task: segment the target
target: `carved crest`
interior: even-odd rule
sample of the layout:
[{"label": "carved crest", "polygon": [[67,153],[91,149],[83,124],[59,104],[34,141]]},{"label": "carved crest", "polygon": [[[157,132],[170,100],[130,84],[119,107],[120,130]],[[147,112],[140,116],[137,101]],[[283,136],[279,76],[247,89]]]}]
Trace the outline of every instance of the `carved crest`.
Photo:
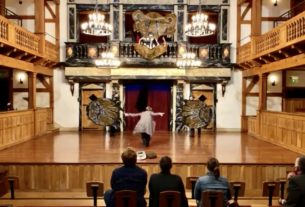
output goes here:
[{"label": "carved crest", "polygon": [[[136,10],[132,15],[134,22],[134,31],[141,33],[141,37],[137,43],[135,43],[135,50],[143,57],[147,59],[153,59],[161,55],[167,51],[167,45],[166,41],[164,37],[166,36],[170,37],[174,34],[176,26],[176,17],[174,14],[170,14],[163,16],[156,12],[150,12],[145,15],[142,11]],[[163,36],[163,42],[160,44],[158,39]]]}]

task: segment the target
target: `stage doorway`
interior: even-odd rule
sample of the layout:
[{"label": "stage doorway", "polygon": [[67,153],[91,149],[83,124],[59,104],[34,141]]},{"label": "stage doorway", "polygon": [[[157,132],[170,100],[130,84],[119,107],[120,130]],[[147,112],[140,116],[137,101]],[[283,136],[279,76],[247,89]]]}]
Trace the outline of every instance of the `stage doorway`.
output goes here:
[{"label": "stage doorway", "polygon": [[[138,113],[145,110],[145,106],[151,106],[154,112],[164,112],[164,116],[162,117],[157,116],[153,118],[156,122],[156,131],[167,131],[170,129],[169,125],[171,117],[171,103],[172,99],[171,88],[173,84],[172,81],[152,80],[137,80],[135,81],[127,82],[123,83],[124,87],[125,100],[124,109],[126,113]],[[129,131],[133,130],[134,127],[138,120],[138,118],[134,117],[125,117],[126,125],[125,130]]]}]

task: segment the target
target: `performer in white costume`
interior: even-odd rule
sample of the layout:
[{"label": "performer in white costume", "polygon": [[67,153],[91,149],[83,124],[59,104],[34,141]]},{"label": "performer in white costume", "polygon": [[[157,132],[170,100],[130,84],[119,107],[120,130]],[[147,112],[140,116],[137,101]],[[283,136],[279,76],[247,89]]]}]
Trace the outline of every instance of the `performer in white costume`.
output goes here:
[{"label": "performer in white costume", "polygon": [[161,112],[153,112],[151,107],[147,105],[146,109],[147,110],[140,113],[125,113],[125,116],[135,117],[140,116],[140,118],[135,127],[133,131],[134,135],[136,133],[141,133],[141,135],[144,146],[148,147],[150,142],[150,140],[155,130],[155,126],[156,124],[154,120],[153,121],[153,116],[161,116],[161,117],[165,114]]}]

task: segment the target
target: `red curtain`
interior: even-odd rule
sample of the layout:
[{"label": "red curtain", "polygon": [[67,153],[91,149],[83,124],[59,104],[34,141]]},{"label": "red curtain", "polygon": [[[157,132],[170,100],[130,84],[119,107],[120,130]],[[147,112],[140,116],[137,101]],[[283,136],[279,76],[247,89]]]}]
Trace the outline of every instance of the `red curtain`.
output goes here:
[{"label": "red curtain", "polygon": [[[139,105],[139,100],[143,102],[142,104],[151,106],[154,112],[164,112],[164,117],[157,116],[153,117],[156,123],[156,130],[163,130],[161,131],[169,130],[170,113],[171,105],[171,85],[168,83],[161,83],[155,82],[157,83],[151,82],[153,83],[135,84],[125,84],[125,113],[136,113],[140,112],[137,106]],[[126,117],[125,119],[126,125],[125,129],[129,131],[134,128],[139,118],[135,117]],[[141,93],[144,87],[147,93]]]}]

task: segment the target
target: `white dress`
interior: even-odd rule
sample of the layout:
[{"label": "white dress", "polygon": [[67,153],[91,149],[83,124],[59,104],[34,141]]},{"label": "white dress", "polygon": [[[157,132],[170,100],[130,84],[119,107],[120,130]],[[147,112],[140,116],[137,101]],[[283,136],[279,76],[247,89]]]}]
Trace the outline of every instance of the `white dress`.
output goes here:
[{"label": "white dress", "polygon": [[133,117],[140,116],[140,118],[135,127],[133,131],[134,135],[136,133],[146,133],[152,136],[155,130],[155,126],[156,124],[154,120],[153,121],[153,116],[161,116],[164,114],[162,113],[156,113],[148,110],[140,113],[127,113],[126,116],[131,116]]}]

